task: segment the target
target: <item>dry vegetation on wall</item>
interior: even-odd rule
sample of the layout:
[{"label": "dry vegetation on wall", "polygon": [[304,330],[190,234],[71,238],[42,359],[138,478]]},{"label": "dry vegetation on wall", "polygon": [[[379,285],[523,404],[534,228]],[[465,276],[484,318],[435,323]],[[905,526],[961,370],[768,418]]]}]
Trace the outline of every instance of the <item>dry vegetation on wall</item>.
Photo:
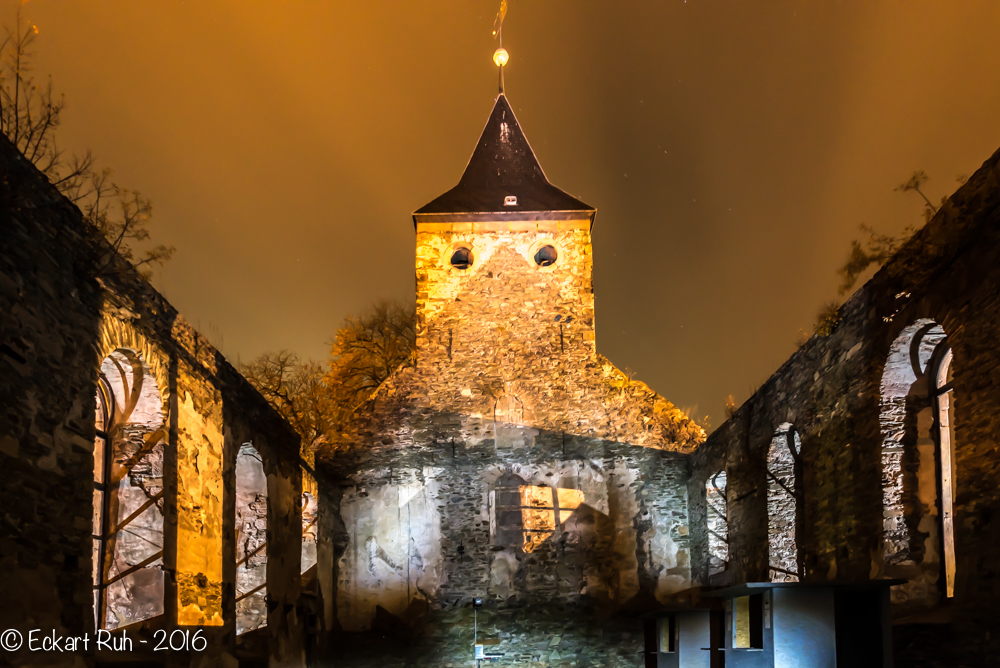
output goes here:
[{"label": "dry vegetation on wall", "polygon": [[91,232],[106,239],[109,245],[96,264],[94,275],[105,276],[116,270],[118,256],[125,258],[144,278],[149,278],[151,267],[168,261],[176,249],[163,245],[148,248],[153,203],[138,191],[122,187],[115,182],[111,168],[99,168],[89,150],[81,156],[60,149],[56,137],[66,105],[64,97],[54,93],[51,77],[43,85],[34,77],[33,48],[39,33],[38,27],[25,21],[18,8],[13,26],[5,26],[5,36],[0,46],[0,129],[24,157],[37,167],[62,194],[79,207]]},{"label": "dry vegetation on wall", "polygon": [[[847,259],[837,271],[842,280],[837,293],[842,297],[850,293],[861,276],[872,267],[881,267],[912,237],[917,228],[911,225],[906,227],[896,236],[881,234],[870,225],[863,223],[859,225],[859,230],[867,236],[866,240],[853,239]],[[917,170],[908,179],[894,189],[898,192],[915,192],[924,200],[923,218],[925,223],[929,222],[947,201],[948,196],[942,196],[938,204],[934,204],[922,188],[929,178],[923,170]],[[813,332],[822,337],[828,337],[841,321],[839,313],[841,304],[837,301],[831,301],[822,305],[818,312]],[[964,175],[959,175],[956,180],[960,186],[969,179]],[[800,345],[806,341],[799,341]]]},{"label": "dry vegetation on wall", "polygon": [[[1000,154],[999,150],[839,310],[840,322],[828,337],[812,336],[696,450],[689,499],[712,490],[721,471],[726,474],[727,513],[726,552],[707,533],[714,525],[694,521],[693,560],[714,583],[772,579],[777,567],[813,582],[901,578],[907,582],[891,589],[897,665],[993,665],[998,654],[996,619],[982,613],[996,588],[997,573],[983,564],[997,564],[998,526],[997,375],[1000,364],[996,345],[1000,296]],[[704,518],[709,509],[703,502],[691,512]],[[943,462],[951,462],[947,479]]]},{"label": "dry vegetation on wall", "polygon": [[[896,236],[881,234],[871,225],[862,222],[858,228],[867,238],[853,240],[846,260],[837,271],[841,281],[837,294],[842,298],[852,292],[860,278],[872,268],[879,268],[889,261],[916,232],[919,228],[913,225],[907,226]],[[842,322],[842,301],[830,300],[822,304],[817,311],[811,332],[800,330],[797,344],[799,348],[803,347],[813,335],[823,338],[830,337]],[[905,182],[897,186],[894,190],[901,193],[914,192],[920,196],[925,204],[922,213],[925,224],[931,220],[948,200],[949,196],[942,196],[936,205],[923,190],[930,177],[922,170],[917,170]],[[738,408],[730,394],[725,403],[725,414],[727,419],[731,418]],[[961,186],[969,180],[967,175],[957,175],[956,182]]]}]

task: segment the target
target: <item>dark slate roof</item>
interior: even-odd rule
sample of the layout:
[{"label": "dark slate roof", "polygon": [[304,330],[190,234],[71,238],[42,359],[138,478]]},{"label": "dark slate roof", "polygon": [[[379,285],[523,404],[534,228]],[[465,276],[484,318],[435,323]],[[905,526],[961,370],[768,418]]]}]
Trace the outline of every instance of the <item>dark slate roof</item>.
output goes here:
[{"label": "dark slate roof", "polygon": [[[489,119],[464,173],[458,185],[414,212],[414,220],[493,220],[594,218],[595,209],[551,184],[546,177],[518,123],[505,95],[501,93],[498,97]],[[507,196],[517,197],[517,205],[504,205]]]}]

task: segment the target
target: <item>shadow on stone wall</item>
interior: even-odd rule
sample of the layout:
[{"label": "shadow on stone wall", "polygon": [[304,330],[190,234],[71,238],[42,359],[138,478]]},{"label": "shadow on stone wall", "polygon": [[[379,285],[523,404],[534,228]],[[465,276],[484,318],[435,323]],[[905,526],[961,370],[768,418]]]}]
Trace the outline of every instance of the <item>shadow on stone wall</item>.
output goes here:
[{"label": "shadow on stone wall", "polygon": [[332,657],[350,651],[351,665],[366,665],[392,638],[407,665],[442,665],[472,658],[472,598],[483,597],[483,633],[520,662],[544,660],[554,653],[585,666],[598,660],[610,666],[631,651],[630,666],[642,650],[641,625],[637,617],[690,586],[686,490],[688,455],[448,413],[415,413],[389,437],[373,436],[373,443],[336,453],[320,466],[321,524],[335,535],[322,549],[330,549],[340,633],[331,639]]}]

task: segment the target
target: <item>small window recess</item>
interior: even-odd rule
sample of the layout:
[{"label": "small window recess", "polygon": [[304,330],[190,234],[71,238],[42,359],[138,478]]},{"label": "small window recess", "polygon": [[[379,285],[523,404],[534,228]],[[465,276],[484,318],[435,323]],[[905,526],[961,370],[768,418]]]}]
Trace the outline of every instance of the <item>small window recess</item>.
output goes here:
[{"label": "small window recess", "polygon": [[517,196],[509,195],[504,197],[504,206],[517,206],[518,201],[517,200]]},{"label": "small window recess", "polygon": [[659,619],[659,645],[658,649],[659,653],[674,653],[676,650],[676,638],[677,634],[676,623],[676,619],[674,615],[670,615]]},{"label": "small window recess", "polygon": [[534,260],[537,265],[541,267],[547,267],[555,264],[558,258],[558,253],[555,247],[550,244],[546,244],[537,249],[534,255]]},{"label": "small window recess", "polygon": [[733,598],[732,629],[732,648],[737,649],[763,650],[764,606],[764,593]]},{"label": "small window recess", "polygon": [[449,262],[452,267],[458,270],[463,271],[471,268],[474,263],[474,255],[472,249],[467,246],[460,245],[453,248],[450,254]]}]

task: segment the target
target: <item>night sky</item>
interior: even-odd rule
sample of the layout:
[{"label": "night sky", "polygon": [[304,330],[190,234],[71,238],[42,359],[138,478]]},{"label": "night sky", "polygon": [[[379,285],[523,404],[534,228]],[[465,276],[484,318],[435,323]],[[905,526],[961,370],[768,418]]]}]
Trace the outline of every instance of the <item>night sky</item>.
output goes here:
[{"label": "night sky", "polygon": [[[1000,2],[656,1],[511,0],[504,31],[507,94],[549,180],[598,209],[594,234],[598,349],[676,404],[720,423],[727,394],[741,402],[794,351],[801,330],[810,331],[820,304],[837,297],[837,272],[862,221],[890,234],[920,220],[920,198],[892,190],[918,168],[931,175],[926,188],[934,199],[954,191],[956,174],[971,174],[1000,144]],[[491,109],[497,88],[492,29],[497,0],[414,2],[168,2],[32,0],[23,11],[38,28],[36,74],[50,74],[69,104],[59,138],[72,151],[89,147],[123,185],[140,190],[154,201],[153,238],[178,250],[153,284],[234,361],[285,348],[322,360],[339,321],[381,297],[413,302],[413,211],[457,183]],[[16,3],[4,0],[4,21],[11,23]]]}]

